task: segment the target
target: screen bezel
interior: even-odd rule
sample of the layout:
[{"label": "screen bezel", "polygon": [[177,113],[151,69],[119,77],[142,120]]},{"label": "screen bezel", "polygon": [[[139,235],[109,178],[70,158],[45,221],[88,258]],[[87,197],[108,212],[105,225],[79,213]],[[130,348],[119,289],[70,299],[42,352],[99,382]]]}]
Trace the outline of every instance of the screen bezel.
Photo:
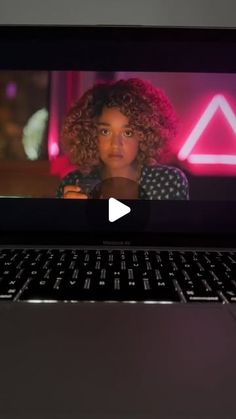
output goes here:
[{"label": "screen bezel", "polygon": [[[18,70],[44,70],[119,71],[157,71],[231,73],[236,73],[236,56],[233,52],[236,46],[236,30],[223,28],[182,28],[82,26],[78,27],[56,26],[2,26],[0,29],[1,69]],[[154,201],[150,203],[144,202],[138,205],[152,205],[152,211],[158,213],[155,228],[145,231],[137,227],[137,231],[132,231],[127,227],[123,232],[112,226],[103,227],[102,231],[84,231],[84,225],[88,224],[85,205],[70,200],[38,199],[23,199],[5,198],[0,200],[0,228],[1,242],[16,241],[24,234],[25,242],[52,241],[97,244],[112,242],[135,244],[167,244],[166,241],[178,244],[189,243],[190,238],[200,242],[208,237],[209,242],[219,243],[234,242],[236,235],[236,201],[218,202],[160,202]],[[101,210],[101,202],[90,202],[96,214]]]}]

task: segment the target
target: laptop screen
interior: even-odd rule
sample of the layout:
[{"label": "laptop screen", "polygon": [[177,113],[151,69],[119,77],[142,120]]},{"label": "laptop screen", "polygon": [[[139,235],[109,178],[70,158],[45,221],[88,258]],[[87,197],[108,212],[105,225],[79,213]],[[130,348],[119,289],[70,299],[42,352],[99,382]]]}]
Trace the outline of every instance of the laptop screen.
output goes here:
[{"label": "laptop screen", "polygon": [[1,129],[0,140],[0,154],[1,164],[0,197],[55,198],[83,199],[87,197],[101,199],[109,196],[126,199],[173,200],[236,200],[236,74],[219,73],[169,72],[140,72],[118,71],[111,72],[89,71],[5,71],[0,72],[1,97],[0,106]]},{"label": "laptop screen", "polygon": [[[232,229],[232,223],[219,222],[236,200],[236,61],[217,57],[217,50],[227,53],[231,41],[221,38],[220,29],[214,39],[206,40],[196,29],[192,42],[185,32],[177,43],[168,31],[158,32],[158,28],[151,33],[131,31],[130,44],[125,46],[125,40],[129,41],[129,34],[120,32],[120,39],[106,40],[87,37],[86,28],[81,39],[75,34],[69,41],[66,36],[66,28],[61,28],[61,43],[49,34],[40,36],[36,39],[30,31],[22,42],[31,53],[25,62],[26,51],[13,60],[8,48],[0,70],[0,201],[2,208],[25,208],[31,215],[22,219],[21,227],[37,228],[33,213],[41,210],[38,227],[48,229],[48,222],[52,229],[57,231],[59,223],[63,231],[90,231],[177,232],[196,230],[225,231]],[[12,35],[5,39],[5,46],[17,49],[17,40]],[[81,49],[75,54],[72,46],[74,42]],[[47,211],[48,218],[42,214],[42,207]],[[210,214],[217,207],[221,213]],[[42,61],[35,54],[37,48]],[[166,56],[159,54],[165,48]],[[211,226],[207,221],[208,217],[213,221]],[[30,42],[31,37],[34,42],[34,48]],[[60,61],[59,52],[64,54]]]}]

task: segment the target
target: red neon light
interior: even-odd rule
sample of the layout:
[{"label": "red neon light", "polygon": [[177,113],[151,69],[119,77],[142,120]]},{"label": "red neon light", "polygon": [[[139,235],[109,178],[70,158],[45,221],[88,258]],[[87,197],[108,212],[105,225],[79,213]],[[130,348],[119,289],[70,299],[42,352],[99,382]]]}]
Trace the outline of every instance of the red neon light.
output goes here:
[{"label": "red neon light", "polygon": [[199,140],[199,139],[214,116],[217,110],[220,109],[228,122],[235,135],[236,133],[236,116],[229,104],[223,95],[218,94],[214,96],[210,102],[180,150],[178,156],[179,160],[186,160],[192,164],[213,164],[236,165],[236,155],[214,154],[195,154],[191,153],[193,149]]}]

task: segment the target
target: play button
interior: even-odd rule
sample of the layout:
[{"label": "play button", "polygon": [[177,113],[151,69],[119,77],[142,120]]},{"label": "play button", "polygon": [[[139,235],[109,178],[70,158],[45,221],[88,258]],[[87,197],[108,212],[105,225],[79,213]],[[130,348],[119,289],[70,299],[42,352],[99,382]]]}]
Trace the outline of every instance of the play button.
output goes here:
[{"label": "play button", "polygon": [[85,200],[82,204],[86,204],[86,210],[88,222],[93,231],[108,232],[118,231],[119,233],[129,231],[143,231],[149,222],[150,202],[146,194],[146,190],[141,187],[138,182],[122,177],[112,177],[99,182],[92,180],[89,188],[85,189],[85,185],[83,185],[81,181],[80,185],[83,191],[87,194],[89,199]]},{"label": "play button", "polygon": [[131,212],[131,211],[130,207],[126,205],[114,198],[109,198],[108,218],[111,223],[123,217]]}]

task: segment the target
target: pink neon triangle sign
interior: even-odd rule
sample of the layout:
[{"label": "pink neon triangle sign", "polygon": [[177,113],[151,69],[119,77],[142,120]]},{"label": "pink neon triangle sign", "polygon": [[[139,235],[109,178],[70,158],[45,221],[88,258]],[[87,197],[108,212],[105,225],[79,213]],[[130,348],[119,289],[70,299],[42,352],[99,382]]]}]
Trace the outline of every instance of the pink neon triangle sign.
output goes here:
[{"label": "pink neon triangle sign", "polygon": [[178,154],[179,160],[186,160],[190,163],[195,164],[217,164],[236,165],[236,155],[226,154],[195,154],[191,153],[191,152],[199,140],[204,131],[212,119],[218,109],[220,109],[231,127],[236,136],[236,116],[229,104],[223,95],[217,94],[212,99],[203,113],[195,126],[180,150]]}]

